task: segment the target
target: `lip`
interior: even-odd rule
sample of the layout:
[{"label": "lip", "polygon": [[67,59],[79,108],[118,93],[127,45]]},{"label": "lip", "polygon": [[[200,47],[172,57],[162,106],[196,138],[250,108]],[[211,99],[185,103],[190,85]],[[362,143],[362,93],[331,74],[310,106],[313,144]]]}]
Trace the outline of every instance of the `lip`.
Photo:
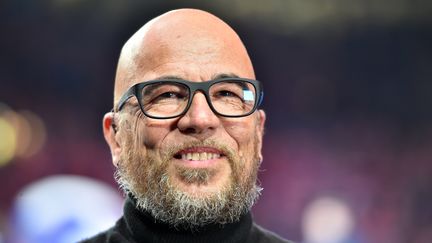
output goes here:
[{"label": "lip", "polygon": [[187,148],[179,151],[174,155],[174,159],[180,163],[184,166],[196,168],[201,168],[213,166],[220,160],[225,158],[225,154],[221,150],[211,147],[190,147],[192,148]]}]

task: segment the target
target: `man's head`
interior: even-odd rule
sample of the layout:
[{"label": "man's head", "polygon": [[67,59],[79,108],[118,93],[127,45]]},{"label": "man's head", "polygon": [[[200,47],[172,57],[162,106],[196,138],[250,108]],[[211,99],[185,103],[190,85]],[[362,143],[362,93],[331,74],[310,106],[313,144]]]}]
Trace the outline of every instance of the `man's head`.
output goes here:
[{"label": "man's head", "polygon": [[[233,97],[232,93],[227,94],[225,85],[235,84],[242,92],[241,100],[257,106],[259,94],[252,83],[234,82],[222,82],[212,86],[206,96],[200,88],[193,94],[183,94],[188,91],[183,84],[170,85],[176,90],[160,91],[160,95],[154,98],[151,94],[164,88],[151,85],[146,81],[163,79],[178,80],[187,80],[198,83],[223,78],[242,78],[246,80],[255,78],[253,68],[246,50],[236,33],[223,21],[204,11],[189,9],[182,9],[166,13],[152,20],[145,25],[127,41],[122,50],[119,61],[115,83],[114,100],[114,112],[110,112],[105,115],[103,125],[105,137],[110,147],[114,164],[117,168],[116,176],[120,186],[137,200],[138,207],[149,212],[157,219],[176,226],[194,227],[212,223],[225,223],[235,221],[250,208],[259,194],[260,189],[256,184],[257,171],[262,157],[261,152],[265,115],[264,111],[257,110],[247,116],[229,117],[223,115],[241,115],[253,105],[237,105],[232,99],[220,106],[216,104],[220,98]],[[147,86],[140,91],[142,95],[140,103],[136,97],[122,96],[132,86],[142,82]],[[173,99],[178,103],[187,99],[191,97],[188,108],[184,107],[185,113],[172,113]],[[178,116],[166,119],[159,119],[164,113]]]}]

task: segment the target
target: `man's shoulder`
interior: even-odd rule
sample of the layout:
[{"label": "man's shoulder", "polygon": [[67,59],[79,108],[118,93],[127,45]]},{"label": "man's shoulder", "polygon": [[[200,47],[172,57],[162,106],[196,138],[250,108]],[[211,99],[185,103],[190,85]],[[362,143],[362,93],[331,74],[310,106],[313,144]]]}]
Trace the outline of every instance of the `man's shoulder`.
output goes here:
[{"label": "man's shoulder", "polygon": [[255,223],[253,223],[250,236],[252,238],[251,242],[262,243],[294,243],[294,242],[284,239],[280,236],[275,233],[263,228]]},{"label": "man's shoulder", "polygon": [[121,217],[113,227],[94,236],[83,240],[78,243],[114,243],[131,242],[135,242],[127,238],[126,234],[122,233],[124,228],[125,227],[124,222]]}]

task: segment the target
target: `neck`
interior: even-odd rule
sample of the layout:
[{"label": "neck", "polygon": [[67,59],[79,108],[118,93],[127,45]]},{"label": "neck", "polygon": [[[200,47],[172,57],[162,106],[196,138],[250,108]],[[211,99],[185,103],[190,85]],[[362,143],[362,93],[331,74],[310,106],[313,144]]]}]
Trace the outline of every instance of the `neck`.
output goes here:
[{"label": "neck", "polygon": [[252,219],[250,213],[243,215],[238,222],[226,224],[210,224],[200,227],[189,229],[176,228],[171,225],[164,223],[153,218],[149,213],[140,211],[136,207],[136,202],[128,196],[124,210],[124,215],[127,227],[134,239],[140,242],[166,242],[164,243],[174,242],[178,243],[185,242],[191,243],[202,242],[210,243],[217,242],[225,242],[234,243],[245,242],[246,240],[252,225]]}]

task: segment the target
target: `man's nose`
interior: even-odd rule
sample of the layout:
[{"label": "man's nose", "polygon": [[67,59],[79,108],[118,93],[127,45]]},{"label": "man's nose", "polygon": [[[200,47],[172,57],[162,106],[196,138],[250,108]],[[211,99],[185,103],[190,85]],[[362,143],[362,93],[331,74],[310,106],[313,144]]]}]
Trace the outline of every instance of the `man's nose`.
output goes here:
[{"label": "man's nose", "polygon": [[216,127],[220,126],[220,120],[218,116],[212,111],[203,93],[199,92],[196,92],[192,99],[192,102],[188,110],[185,115],[180,118],[178,122],[178,127],[182,132],[192,134],[201,134],[210,132],[214,131]]}]

